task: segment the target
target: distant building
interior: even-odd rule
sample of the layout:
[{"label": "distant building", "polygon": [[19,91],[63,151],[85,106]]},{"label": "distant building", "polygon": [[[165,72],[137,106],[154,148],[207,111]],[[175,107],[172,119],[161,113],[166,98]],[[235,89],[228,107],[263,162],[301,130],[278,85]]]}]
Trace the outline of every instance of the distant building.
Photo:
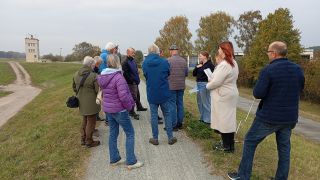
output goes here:
[{"label": "distant building", "polygon": [[31,37],[26,37],[25,40],[25,46],[26,62],[40,62],[40,58],[39,45],[39,40],[32,35],[29,36]]}]

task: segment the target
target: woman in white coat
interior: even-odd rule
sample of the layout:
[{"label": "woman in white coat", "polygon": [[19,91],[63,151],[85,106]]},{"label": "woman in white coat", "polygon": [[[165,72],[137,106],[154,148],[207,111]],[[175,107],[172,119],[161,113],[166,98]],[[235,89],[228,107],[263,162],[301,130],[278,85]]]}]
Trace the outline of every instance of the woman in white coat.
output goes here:
[{"label": "woman in white coat", "polygon": [[237,83],[238,74],[239,72],[237,63],[234,59],[234,55],[233,46],[231,42],[227,41],[219,44],[219,48],[217,53],[216,60],[217,65],[206,87],[210,91],[211,99],[211,128],[220,134],[222,138],[222,145],[220,142],[213,147],[217,150],[221,150],[225,152],[232,153],[234,152],[234,134],[236,130],[236,107],[239,94],[238,91],[236,81]]}]

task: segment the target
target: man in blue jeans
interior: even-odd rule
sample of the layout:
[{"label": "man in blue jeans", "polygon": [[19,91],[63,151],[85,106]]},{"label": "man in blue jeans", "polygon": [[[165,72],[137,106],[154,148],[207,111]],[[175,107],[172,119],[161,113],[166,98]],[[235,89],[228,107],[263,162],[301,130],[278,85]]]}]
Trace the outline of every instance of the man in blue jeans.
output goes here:
[{"label": "man in blue jeans", "polygon": [[170,49],[170,53],[171,57],[168,60],[170,67],[169,86],[171,94],[170,99],[171,108],[172,112],[171,114],[173,126],[173,128],[175,131],[182,127],[183,120],[184,116],[184,107],[183,100],[185,85],[185,80],[188,73],[187,61],[179,55],[179,50],[178,46],[174,45],[171,45],[169,51]]},{"label": "man in blue jeans", "polygon": [[257,110],[255,119],[245,138],[242,159],[237,173],[228,173],[228,178],[235,180],[249,180],[251,175],[253,158],[257,146],[264,138],[273,133],[276,133],[276,138],[278,153],[278,168],[274,179],[279,180],[284,180],[288,179],[288,176],[290,164],[290,152],[291,146],[290,142],[291,132],[298,120],[299,101],[299,97],[304,87],[304,76],[301,67],[296,64],[291,62],[286,58],[287,54],[287,46],[284,42],[276,41],[269,45],[267,53],[270,63],[261,70],[258,80],[254,88],[253,93],[254,97],[261,100]]},{"label": "man in blue jeans", "polygon": [[168,144],[172,145],[178,141],[173,135],[172,128],[172,120],[170,116],[170,104],[169,100],[170,94],[169,88],[168,77],[170,74],[170,66],[167,60],[159,56],[159,48],[154,44],[148,48],[148,55],[145,59],[142,65],[144,75],[146,80],[147,92],[147,98],[150,106],[151,116],[152,138],[150,138],[149,142],[154,145],[159,145],[158,138],[158,107],[160,106],[164,116],[166,130],[168,138]]}]

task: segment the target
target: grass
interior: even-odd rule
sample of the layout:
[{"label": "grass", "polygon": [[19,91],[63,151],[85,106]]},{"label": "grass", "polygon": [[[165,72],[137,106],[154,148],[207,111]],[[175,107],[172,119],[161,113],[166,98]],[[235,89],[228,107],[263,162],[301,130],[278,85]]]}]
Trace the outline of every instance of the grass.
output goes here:
[{"label": "grass", "polygon": [[[212,173],[224,176],[226,179],[226,173],[230,171],[234,171],[238,169],[242,154],[242,143],[236,143],[236,150],[234,154],[226,154],[222,152],[213,151],[212,148],[213,143],[221,140],[220,136],[216,134],[208,127],[198,121],[199,114],[196,105],[196,94],[185,93],[184,99],[186,112],[186,128],[187,134],[195,140],[201,147],[210,166],[212,166]],[[292,133],[291,144],[292,142],[291,161],[291,165],[289,179],[299,180],[304,179],[312,180],[313,179],[320,179],[319,171],[320,167],[319,161],[320,157],[320,144],[307,140],[303,137]],[[275,174],[277,165],[277,153],[275,137],[274,135],[268,137],[261,143],[259,145],[256,151],[253,166],[252,176],[251,179],[267,179]],[[236,139],[243,143],[244,135],[248,130],[253,120],[253,116],[250,115],[247,122],[243,122],[238,134],[236,135]],[[239,110],[237,112],[237,119],[238,121],[245,118],[246,112]]]},{"label": "grass", "polygon": [[21,63],[31,75],[34,84],[42,89],[41,94],[36,97],[32,102],[27,105],[16,115],[12,118],[1,128],[0,135],[0,179],[78,179],[82,177],[84,170],[82,169],[86,159],[89,155],[90,151],[80,146],[80,135],[79,131],[81,120],[77,109],[70,109],[66,107],[65,101],[69,95],[73,94],[71,88],[72,77],[74,73],[81,65],[75,64],[66,64],[54,63],[50,64],[26,63]]},{"label": "grass", "polygon": [[15,78],[16,78],[14,73],[10,65],[6,62],[1,62],[0,60],[0,84],[3,85],[7,85],[14,82]]},{"label": "grass", "polygon": [[[301,100],[300,102],[299,113],[304,117],[311,119],[315,121],[320,122],[320,104],[312,103],[307,101]],[[242,97],[250,98],[251,100],[252,96],[252,89],[249,88],[239,87],[239,92]]]},{"label": "grass", "polygon": [[3,91],[0,90],[0,98],[8,95],[12,93],[13,92]]}]

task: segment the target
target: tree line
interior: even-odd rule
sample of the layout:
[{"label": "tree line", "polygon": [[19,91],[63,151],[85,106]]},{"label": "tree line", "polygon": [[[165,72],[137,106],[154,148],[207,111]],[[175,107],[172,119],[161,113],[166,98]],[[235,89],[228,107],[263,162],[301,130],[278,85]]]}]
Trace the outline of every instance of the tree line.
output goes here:
[{"label": "tree line", "polygon": [[12,51],[6,51],[8,52],[4,51],[0,51],[0,58],[11,58],[15,59],[26,58],[26,57],[25,53],[16,52]]}]

